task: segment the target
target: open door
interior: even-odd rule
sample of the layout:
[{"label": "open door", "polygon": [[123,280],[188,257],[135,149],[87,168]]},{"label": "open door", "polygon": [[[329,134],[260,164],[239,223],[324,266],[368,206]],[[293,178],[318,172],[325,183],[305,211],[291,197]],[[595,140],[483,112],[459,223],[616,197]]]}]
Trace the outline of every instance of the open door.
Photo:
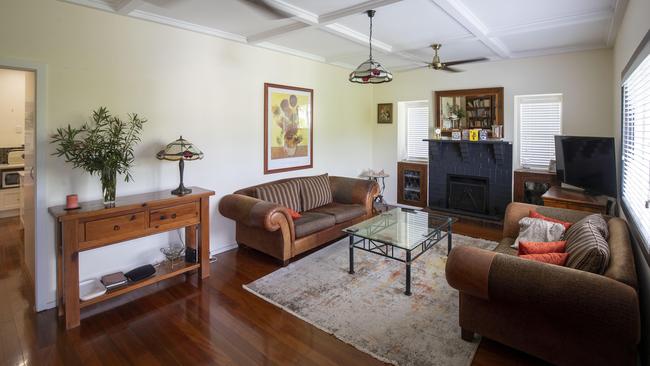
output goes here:
[{"label": "open door", "polygon": [[24,135],[25,139],[24,148],[24,175],[22,178],[22,199],[21,220],[23,224],[24,232],[24,264],[30,278],[32,285],[34,285],[35,275],[35,191],[36,158],[35,149],[36,93],[36,76],[34,71],[26,71],[25,76],[25,120]]}]

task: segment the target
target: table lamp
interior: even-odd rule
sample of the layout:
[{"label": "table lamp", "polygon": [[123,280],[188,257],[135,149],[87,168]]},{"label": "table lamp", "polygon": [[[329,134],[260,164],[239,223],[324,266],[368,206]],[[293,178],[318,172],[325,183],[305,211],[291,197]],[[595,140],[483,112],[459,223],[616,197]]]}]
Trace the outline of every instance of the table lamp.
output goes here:
[{"label": "table lamp", "polygon": [[157,153],[156,157],[160,160],[179,161],[180,181],[179,187],[171,192],[172,194],[180,196],[191,193],[191,189],[185,187],[183,183],[184,161],[187,160],[198,160],[203,158],[204,154],[191,143],[180,136],[180,138],[168,144],[164,149]]}]

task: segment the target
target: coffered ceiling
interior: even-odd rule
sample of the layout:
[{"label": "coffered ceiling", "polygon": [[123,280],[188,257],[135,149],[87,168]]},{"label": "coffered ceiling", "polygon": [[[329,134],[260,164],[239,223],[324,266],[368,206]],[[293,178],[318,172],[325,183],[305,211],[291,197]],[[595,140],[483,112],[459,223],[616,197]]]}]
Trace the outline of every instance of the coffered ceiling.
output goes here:
[{"label": "coffered ceiling", "polygon": [[492,60],[526,57],[611,47],[628,0],[338,0],[267,0],[266,3],[287,14],[289,18],[280,18],[240,0],[61,0],[107,11],[271,49],[347,68],[351,70],[368,57],[368,18],[363,12],[370,9],[377,10],[374,20],[373,42],[375,58],[391,71],[407,70],[419,67],[432,60],[433,52],[428,45],[442,42],[441,57],[443,61],[482,57]]}]

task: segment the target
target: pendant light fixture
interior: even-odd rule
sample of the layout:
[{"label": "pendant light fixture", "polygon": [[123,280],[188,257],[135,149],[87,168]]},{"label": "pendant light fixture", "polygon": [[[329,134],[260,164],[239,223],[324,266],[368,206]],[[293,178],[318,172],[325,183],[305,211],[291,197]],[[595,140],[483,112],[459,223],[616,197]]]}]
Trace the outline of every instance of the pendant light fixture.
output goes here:
[{"label": "pendant light fixture", "polygon": [[375,84],[387,82],[391,81],[393,77],[391,73],[372,58],[372,20],[375,14],[375,10],[368,10],[366,13],[370,20],[369,48],[370,50],[369,59],[360,64],[349,76],[349,81],[357,83],[366,84],[370,83]]}]

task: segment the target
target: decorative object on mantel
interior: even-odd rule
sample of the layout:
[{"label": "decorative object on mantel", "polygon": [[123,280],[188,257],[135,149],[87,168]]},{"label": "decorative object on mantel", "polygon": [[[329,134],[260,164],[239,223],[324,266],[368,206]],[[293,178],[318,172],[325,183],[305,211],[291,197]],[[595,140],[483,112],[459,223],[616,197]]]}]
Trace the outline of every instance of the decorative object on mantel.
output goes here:
[{"label": "decorative object on mantel", "polygon": [[463,129],[461,133],[462,139],[463,140],[469,140],[470,138],[470,130],[466,129]]},{"label": "decorative object on mantel", "polygon": [[182,196],[191,193],[192,190],[184,186],[183,178],[184,172],[184,160],[198,160],[203,158],[204,154],[191,143],[180,136],[180,138],[170,143],[162,150],[157,153],[156,157],[160,160],[179,161],[180,181],[179,187],[171,192],[172,194]]},{"label": "decorative object on mantel", "polygon": [[436,128],[434,132],[435,132],[434,138],[437,139],[441,139],[442,135],[441,134],[441,130],[440,128]]},{"label": "decorative object on mantel", "polygon": [[377,123],[380,124],[392,124],[393,120],[393,104],[391,103],[380,103],[379,105],[378,103],[377,114]]},{"label": "decorative object on mantel", "polygon": [[482,129],[479,132],[479,140],[484,141],[488,139],[488,130]]},{"label": "decorative object on mantel", "polygon": [[375,14],[375,10],[369,10],[365,12],[368,16],[370,21],[369,44],[369,59],[360,64],[349,76],[349,81],[357,83],[366,84],[370,83],[375,84],[387,82],[390,82],[393,78],[392,74],[372,58],[372,20]]},{"label": "decorative object on mantel", "polygon": [[462,137],[461,132],[462,131],[456,130],[452,130],[451,133],[451,139],[454,140],[461,140]]},{"label": "decorative object on mantel", "polygon": [[264,83],[264,174],[270,174],[294,170],[313,168],[313,90],[309,89],[275,84]]},{"label": "decorative object on mantel", "polygon": [[[434,128],[442,128],[442,136],[450,136],[452,131],[456,129],[471,129],[475,128],[492,130],[489,137],[494,137],[499,138],[503,137],[503,87],[491,88],[456,90],[438,91],[434,92],[435,117],[434,122]],[[501,130],[497,130],[494,126],[500,126]]]},{"label": "decorative object on mantel", "polygon": [[470,130],[469,131],[469,140],[472,141],[478,141],[479,139],[479,129],[472,129]]},{"label": "decorative object on mantel", "polygon": [[126,183],[133,179],[130,170],[134,162],[134,146],[141,141],[140,134],[146,120],[133,113],[129,114],[127,120],[123,121],[119,117],[111,115],[106,107],[101,107],[97,110],[93,111],[92,122],[86,122],[79,128],[74,128],[69,125],[64,128],[58,128],[55,134],[51,138],[51,143],[57,144],[55,155],[64,158],[66,162],[72,163],[74,168],[82,168],[92,175],[96,174],[100,176],[102,187],[104,205],[112,208],[115,204],[117,174],[124,174]]}]

